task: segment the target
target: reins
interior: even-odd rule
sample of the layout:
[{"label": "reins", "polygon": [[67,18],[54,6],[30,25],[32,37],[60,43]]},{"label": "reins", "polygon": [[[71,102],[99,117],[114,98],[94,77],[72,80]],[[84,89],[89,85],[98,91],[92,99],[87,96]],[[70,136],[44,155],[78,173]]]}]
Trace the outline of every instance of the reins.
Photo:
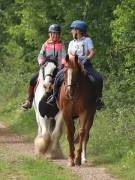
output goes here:
[{"label": "reins", "polygon": [[49,59],[45,62],[46,63],[41,66],[42,70],[43,78],[44,81],[46,77],[49,76],[53,79],[54,79],[55,74],[53,73],[54,74],[50,74],[50,73],[45,75],[45,73],[44,69],[47,65],[50,61],[51,62],[55,64],[57,68],[57,62],[53,59]]}]

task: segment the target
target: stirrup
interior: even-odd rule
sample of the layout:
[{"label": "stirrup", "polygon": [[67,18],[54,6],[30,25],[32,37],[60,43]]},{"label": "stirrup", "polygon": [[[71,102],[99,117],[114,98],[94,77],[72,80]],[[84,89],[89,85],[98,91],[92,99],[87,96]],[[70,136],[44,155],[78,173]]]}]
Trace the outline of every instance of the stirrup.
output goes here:
[{"label": "stirrup", "polygon": [[56,104],[56,99],[52,94],[48,99],[46,103],[52,106],[55,106]]}]

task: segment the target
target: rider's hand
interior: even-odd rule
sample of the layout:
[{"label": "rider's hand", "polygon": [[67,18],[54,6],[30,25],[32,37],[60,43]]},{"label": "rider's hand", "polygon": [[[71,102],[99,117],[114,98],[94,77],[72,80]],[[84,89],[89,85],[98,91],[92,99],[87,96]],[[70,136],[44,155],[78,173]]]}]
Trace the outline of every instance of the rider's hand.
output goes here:
[{"label": "rider's hand", "polygon": [[83,64],[84,64],[88,61],[88,57],[86,56],[78,56],[79,61]]}]

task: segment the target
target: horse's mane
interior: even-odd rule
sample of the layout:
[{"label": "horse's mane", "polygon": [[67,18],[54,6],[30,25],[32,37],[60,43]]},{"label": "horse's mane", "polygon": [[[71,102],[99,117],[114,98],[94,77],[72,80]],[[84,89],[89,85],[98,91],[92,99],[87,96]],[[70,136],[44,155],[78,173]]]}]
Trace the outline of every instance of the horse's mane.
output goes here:
[{"label": "horse's mane", "polygon": [[55,64],[57,67],[58,65],[57,57],[55,56],[47,56],[46,58],[46,62],[45,63],[51,62]]},{"label": "horse's mane", "polygon": [[65,59],[66,61],[65,67],[70,67],[74,69],[75,68],[79,71],[77,72],[83,73],[85,75],[84,71],[84,67],[80,62],[77,55],[73,56],[67,55]]}]

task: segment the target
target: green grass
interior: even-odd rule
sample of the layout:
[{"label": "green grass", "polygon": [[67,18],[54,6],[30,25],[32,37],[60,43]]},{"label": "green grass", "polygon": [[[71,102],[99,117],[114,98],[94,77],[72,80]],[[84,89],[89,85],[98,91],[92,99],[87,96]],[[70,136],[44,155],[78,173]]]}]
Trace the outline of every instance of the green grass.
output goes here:
[{"label": "green grass", "polygon": [[134,180],[135,178],[135,174],[134,170],[135,164],[135,148],[132,148],[134,149],[128,151],[126,154],[116,166],[112,166],[111,168],[112,172],[119,174],[121,175],[119,176],[123,178],[121,179],[130,180]]},{"label": "green grass", "polygon": [[134,107],[132,107],[132,112],[128,105],[126,108],[122,107],[120,107],[115,111],[111,110],[108,108],[103,112],[98,112],[92,129],[91,131],[91,135],[90,140],[88,146],[88,154],[89,158],[93,159],[94,164],[97,165],[103,165],[108,168],[110,172],[115,175],[120,179],[128,180],[132,180],[135,179],[135,173],[134,169],[135,165],[135,132],[135,124],[134,111]]},{"label": "green grass", "polygon": [[76,177],[67,170],[64,168],[60,166],[57,166],[53,164],[46,161],[40,160],[36,160],[20,157],[15,163],[4,160],[0,161],[0,171],[1,179],[5,180],[11,179],[15,177],[17,179],[23,179],[40,180],[44,179],[49,180],[75,180],[79,179]]},{"label": "green grass", "polygon": [[10,99],[10,102],[6,103],[6,105],[4,104],[0,104],[0,119],[5,123],[7,127],[11,129],[11,131],[21,135],[28,136],[30,140],[31,139],[36,135],[37,131],[37,124],[34,111],[33,109],[26,112],[21,111],[21,102],[20,104],[18,98],[14,99]]},{"label": "green grass", "polygon": [[[31,180],[77,180],[80,178],[78,177],[69,171],[69,169],[67,169],[58,165],[52,163],[45,160],[35,160],[33,159],[20,156],[16,157],[16,155],[8,150],[2,147],[2,149],[0,146],[0,151],[2,155],[4,151],[4,157],[1,157],[0,164],[0,179],[3,180],[15,179],[28,180],[28,179]],[[9,157],[11,156],[12,153],[13,158]]]}]

